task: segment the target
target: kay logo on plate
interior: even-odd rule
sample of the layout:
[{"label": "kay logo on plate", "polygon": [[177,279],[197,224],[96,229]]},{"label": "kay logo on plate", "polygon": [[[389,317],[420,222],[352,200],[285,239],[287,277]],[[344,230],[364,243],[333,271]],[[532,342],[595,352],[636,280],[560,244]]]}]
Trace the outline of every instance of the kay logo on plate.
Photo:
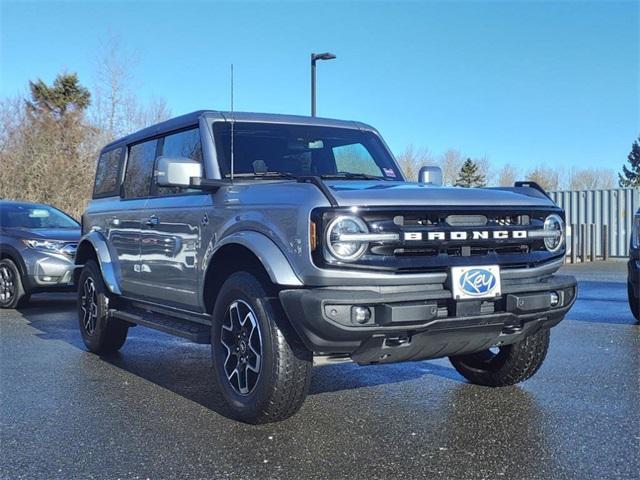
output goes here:
[{"label": "kay logo on plate", "polygon": [[498,266],[484,266],[482,267],[456,267],[452,268],[452,282],[454,299],[486,298],[495,297],[500,295],[500,274]]}]

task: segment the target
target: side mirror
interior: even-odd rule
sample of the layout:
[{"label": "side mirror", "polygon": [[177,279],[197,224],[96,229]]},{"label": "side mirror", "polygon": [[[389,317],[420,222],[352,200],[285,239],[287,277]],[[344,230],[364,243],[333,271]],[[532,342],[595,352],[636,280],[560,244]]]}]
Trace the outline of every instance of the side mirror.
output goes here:
[{"label": "side mirror", "polygon": [[167,187],[180,187],[189,188],[191,185],[191,177],[201,178],[203,173],[202,166],[199,162],[187,158],[177,157],[178,158],[161,156],[157,161],[157,167],[155,173],[156,181],[157,185]]},{"label": "side mirror", "polygon": [[419,183],[422,183],[434,186],[442,186],[443,181],[441,168],[436,166],[422,166],[419,171]]}]

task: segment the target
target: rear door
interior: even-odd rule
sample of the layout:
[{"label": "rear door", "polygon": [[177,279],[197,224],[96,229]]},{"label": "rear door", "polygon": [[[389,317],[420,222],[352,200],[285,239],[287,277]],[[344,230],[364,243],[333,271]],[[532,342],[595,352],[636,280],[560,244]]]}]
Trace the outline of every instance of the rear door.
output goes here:
[{"label": "rear door", "polygon": [[[161,303],[192,310],[199,310],[199,286],[201,274],[202,233],[208,224],[207,209],[211,204],[211,194],[186,188],[170,187],[161,187],[155,184],[155,177],[152,181],[151,194],[145,208],[145,217],[142,224],[141,245],[141,277],[146,286],[146,292],[149,299]],[[158,156],[190,158],[202,163],[202,150],[199,129],[195,127],[168,134],[159,140]]]},{"label": "rear door", "polygon": [[143,297],[147,294],[145,285],[141,279],[141,272],[140,257],[142,220],[146,217],[145,208],[149,196],[158,140],[154,139],[129,146],[123,185],[121,190],[122,196],[117,211],[113,211],[106,220],[107,224],[109,243],[115,251],[117,256],[123,295],[135,298]]}]

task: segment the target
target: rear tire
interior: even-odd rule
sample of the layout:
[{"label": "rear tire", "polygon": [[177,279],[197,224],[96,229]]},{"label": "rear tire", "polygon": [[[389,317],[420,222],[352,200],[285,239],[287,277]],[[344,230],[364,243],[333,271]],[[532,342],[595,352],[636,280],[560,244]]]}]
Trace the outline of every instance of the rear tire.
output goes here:
[{"label": "rear tire", "polygon": [[112,353],[120,349],[126,341],[129,326],[128,322],[108,317],[109,297],[99,268],[95,261],[89,260],[84,266],[78,282],[78,305],[77,303],[80,332],[83,340],[88,350],[97,354],[107,354]]},{"label": "rear tire", "polygon": [[457,371],[472,383],[485,386],[498,387],[513,385],[528,379],[537,372],[544,360],[549,346],[550,332],[546,327],[527,337],[517,343],[500,347],[497,353],[488,350],[472,354],[450,357],[451,362]]},{"label": "rear tire", "polygon": [[310,383],[313,357],[311,352],[305,348],[291,328],[278,302],[273,300],[274,293],[272,286],[252,273],[241,271],[233,274],[225,281],[219,293],[213,310],[211,340],[215,382],[230,410],[231,415],[241,421],[256,424],[280,421],[290,417],[298,411],[306,397]]},{"label": "rear tire", "polygon": [[636,296],[634,293],[633,285],[628,281],[628,298],[630,309],[635,318],[637,322],[640,322],[640,297]]},{"label": "rear tire", "polygon": [[21,274],[16,264],[11,260],[7,258],[0,260],[0,308],[5,309],[13,309],[23,307],[28,304],[30,296],[25,290]]}]

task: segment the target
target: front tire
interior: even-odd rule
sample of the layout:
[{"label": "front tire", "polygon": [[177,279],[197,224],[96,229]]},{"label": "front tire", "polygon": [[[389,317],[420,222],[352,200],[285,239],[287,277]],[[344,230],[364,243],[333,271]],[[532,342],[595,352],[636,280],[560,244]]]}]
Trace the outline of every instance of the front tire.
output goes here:
[{"label": "front tire", "polygon": [[634,292],[633,285],[628,281],[628,298],[629,304],[631,311],[635,318],[637,322],[640,322],[640,297],[636,296]]},{"label": "front tire", "polygon": [[311,378],[312,353],[304,347],[291,328],[279,304],[269,300],[275,295],[270,284],[251,273],[242,271],[232,274],[224,283],[217,297],[213,312],[211,339],[215,382],[230,410],[232,416],[244,422],[256,424],[274,422],[284,420],[297,412],[306,398]]},{"label": "front tire", "polygon": [[25,290],[21,274],[15,263],[11,260],[7,258],[0,260],[0,308],[5,309],[13,309],[25,306],[29,300],[29,295]]},{"label": "front tire", "polygon": [[498,387],[513,385],[522,382],[535,374],[542,364],[548,350],[550,335],[549,329],[544,328],[526,337],[517,343],[500,347],[496,351],[488,350],[472,354],[450,357],[451,362],[457,371],[472,383],[485,386]]},{"label": "front tire", "polygon": [[78,313],[80,332],[83,340],[88,350],[99,355],[112,353],[119,350],[125,342],[127,337],[129,324],[121,320],[109,317],[108,313],[109,305],[109,297],[99,268],[95,261],[89,260],[84,266],[78,282]]}]

